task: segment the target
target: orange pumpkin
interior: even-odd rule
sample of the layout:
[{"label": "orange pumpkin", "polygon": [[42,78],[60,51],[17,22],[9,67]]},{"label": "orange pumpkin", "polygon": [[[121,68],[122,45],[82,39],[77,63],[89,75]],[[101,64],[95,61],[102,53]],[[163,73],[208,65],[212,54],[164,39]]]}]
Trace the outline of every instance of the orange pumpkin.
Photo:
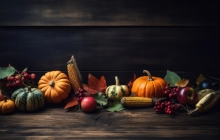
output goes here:
[{"label": "orange pumpkin", "polygon": [[40,78],[40,79],[38,83],[38,88],[43,92],[45,96],[46,102],[53,103],[59,103],[68,97],[69,94],[71,90],[71,85],[69,80],[66,74],[62,72],[57,70],[58,71],[52,71],[48,72]]},{"label": "orange pumpkin", "polygon": [[161,98],[164,97],[164,92],[166,84],[166,81],[159,77],[151,76],[150,72],[146,70],[144,70],[142,71],[148,75],[149,76],[142,76],[136,79],[133,83],[131,90],[131,92],[136,94],[136,96],[141,97],[157,98]]},{"label": "orange pumpkin", "polygon": [[6,98],[5,96],[3,101],[0,101],[0,114],[6,114],[4,115],[9,114],[13,112],[14,112],[15,108],[15,105],[13,101],[12,100],[8,100],[7,97]]}]

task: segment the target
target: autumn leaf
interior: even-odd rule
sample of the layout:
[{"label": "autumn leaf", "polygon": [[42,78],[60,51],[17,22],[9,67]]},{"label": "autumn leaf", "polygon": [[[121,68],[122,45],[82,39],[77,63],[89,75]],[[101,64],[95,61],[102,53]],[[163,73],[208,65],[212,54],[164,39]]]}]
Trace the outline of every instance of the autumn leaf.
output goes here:
[{"label": "autumn leaf", "polygon": [[84,84],[82,84],[83,89],[87,91],[88,94],[94,94],[98,93],[98,90],[94,89],[91,89],[88,85]]},{"label": "autumn leaf", "polygon": [[105,91],[107,87],[105,78],[103,75],[100,79],[100,80],[91,74],[89,74],[88,77],[88,85],[83,83],[82,85],[83,89],[85,89],[88,93],[89,94],[97,94],[98,92],[102,92],[102,94],[105,94]]},{"label": "autumn leaf", "polygon": [[127,85],[130,90],[132,86],[134,81],[136,80],[136,75],[134,73],[134,76],[132,80],[131,79]]},{"label": "autumn leaf", "polygon": [[88,76],[88,84],[91,89],[97,89],[97,87],[99,83],[99,79],[94,76],[90,74]]},{"label": "autumn leaf", "polygon": [[103,93],[104,95],[105,93],[105,91],[107,87],[105,78],[106,77],[102,76],[99,81],[99,85],[98,88],[99,86],[99,91]]},{"label": "autumn leaf", "polygon": [[79,104],[78,101],[78,97],[73,96],[69,98],[65,101],[66,104],[64,108],[65,109],[73,108],[74,107],[78,105]]},{"label": "autumn leaf", "polygon": [[202,74],[200,74],[196,80],[196,84],[199,85],[202,81],[206,79],[204,75]]},{"label": "autumn leaf", "polygon": [[184,87],[188,85],[189,81],[189,79],[181,79],[180,81],[175,84],[175,86],[182,87]]}]

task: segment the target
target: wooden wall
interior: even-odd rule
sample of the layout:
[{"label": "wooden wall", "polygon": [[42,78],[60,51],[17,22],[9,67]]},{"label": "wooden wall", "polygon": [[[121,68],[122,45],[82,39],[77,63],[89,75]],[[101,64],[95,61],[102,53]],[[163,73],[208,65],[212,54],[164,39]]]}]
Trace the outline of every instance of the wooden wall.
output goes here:
[{"label": "wooden wall", "polygon": [[71,55],[75,56],[80,70],[86,83],[88,72],[98,77],[102,75],[106,77],[108,84],[114,84],[114,75],[118,75],[122,83],[126,83],[132,78],[134,73],[140,76],[143,69],[147,69],[151,71],[153,75],[161,76],[165,76],[166,70],[176,71],[182,77],[195,79],[201,73],[208,74],[212,76],[220,76],[220,68],[218,65],[220,48],[219,27],[220,20],[218,4],[212,1],[182,1],[170,0],[166,1],[158,0],[113,0],[109,1],[91,0],[44,0],[34,1],[24,0],[20,1],[14,0],[1,0],[0,5],[0,67],[7,66],[9,63],[19,70],[23,70],[26,66],[31,71],[35,72],[39,77],[47,71],[54,70],[61,70],[66,72],[66,62],[70,59]]}]

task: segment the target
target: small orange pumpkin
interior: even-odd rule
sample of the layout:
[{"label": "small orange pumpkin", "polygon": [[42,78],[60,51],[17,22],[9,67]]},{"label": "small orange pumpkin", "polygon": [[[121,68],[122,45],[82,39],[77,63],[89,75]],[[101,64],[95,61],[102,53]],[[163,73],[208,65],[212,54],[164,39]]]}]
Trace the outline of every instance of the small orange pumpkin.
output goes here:
[{"label": "small orange pumpkin", "polygon": [[143,73],[145,73],[149,76],[142,76],[136,79],[133,83],[131,90],[131,92],[136,94],[136,96],[141,97],[157,98],[161,98],[164,97],[164,92],[166,84],[166,81],[159,77],[151,76],[150,72],[146,70],[143,70]]},{"label": "small orange pumpkin", "polygon": [[15,108],[15,105],[13,101],[8,99],[6,99],[8,98],[4,96],[4,100],[2,101],[0,101],[0,114],[6,114],[4,115],[9,114],[13,112],[14,112]]},{"label": "small orange pumpkin", "polygon": [[45,96],[46,102],[53,103],[59,103],[68,97],[69,94],[71,90],[71,85],[69,80],[66,74],[62,72],[57,70],[58,71],[52,71],[48,72],[40,78],[40,79],[38,83],[38,88],[43,92]]}]

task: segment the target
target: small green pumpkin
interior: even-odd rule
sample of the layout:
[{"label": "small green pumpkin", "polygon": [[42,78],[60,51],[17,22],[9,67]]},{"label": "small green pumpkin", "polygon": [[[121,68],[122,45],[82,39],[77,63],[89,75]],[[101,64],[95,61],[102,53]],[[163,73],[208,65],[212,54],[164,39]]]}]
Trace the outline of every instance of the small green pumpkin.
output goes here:
[{"label": "small green pumpkin", "polygon": [[119,100],[123,97],[125,96],[129,96],[129,90],[127,86],[125,85],[120,85],[119,80],[117,76],[115,76],[115,80],[116,84],[115,85],[111,85],[106,88],[106,95],[109,100],[114,100],[112,101]]},{"label": "small green pumpkin", "polygon": [[45,103],[45,97],[42,91],[37,88],[26,87],[24,88],[20,88],[14,91],[11,97],[12,101],[14,101],[17,108],[22,111],[33,111],[39,109],[43,107]]}]

